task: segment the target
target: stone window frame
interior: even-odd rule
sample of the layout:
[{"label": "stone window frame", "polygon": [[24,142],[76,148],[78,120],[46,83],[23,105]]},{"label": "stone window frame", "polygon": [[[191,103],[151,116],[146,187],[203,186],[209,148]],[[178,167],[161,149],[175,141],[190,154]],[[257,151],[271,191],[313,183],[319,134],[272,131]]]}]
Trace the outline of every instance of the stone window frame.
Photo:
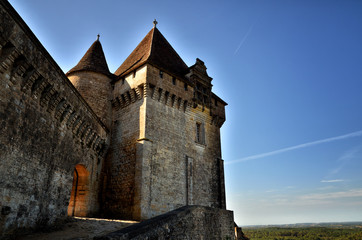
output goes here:
[{"label": "stone window frame", "polygon": [[205,128],[204,123],[198,121],[197,123],[196,121],[195,128],[195,142],[202,145],[205,145]]}]

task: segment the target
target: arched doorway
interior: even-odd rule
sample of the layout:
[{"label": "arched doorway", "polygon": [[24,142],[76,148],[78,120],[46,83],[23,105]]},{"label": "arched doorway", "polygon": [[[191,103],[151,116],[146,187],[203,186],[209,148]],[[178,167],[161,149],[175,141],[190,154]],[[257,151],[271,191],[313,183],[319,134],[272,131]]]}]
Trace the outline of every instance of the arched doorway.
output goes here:
[{"label": "arched doorway", "polygon": [[89,182],[89,173],[85,167],[84,165],[79,164],[75,166],[75,167],[73,175],[73,182],[70,200],[68,207],[68,216],[81,216],[83,217],[87,215],[88,209],[88,204]]}]

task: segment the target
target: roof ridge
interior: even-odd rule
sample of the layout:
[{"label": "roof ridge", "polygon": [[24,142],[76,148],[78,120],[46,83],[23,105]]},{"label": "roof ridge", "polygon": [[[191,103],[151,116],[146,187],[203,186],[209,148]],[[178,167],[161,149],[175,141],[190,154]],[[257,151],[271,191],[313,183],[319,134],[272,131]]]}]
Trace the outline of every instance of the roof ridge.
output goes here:
[{"label": "roof ridge", "polygon": [[149,51],[149,53],[147,59],[151,56],[153,48],[154,43],[154,39],[155,33],[154,35],[155,31],[155,27],[153,27],[151,31],[152,31],[151,44]]}]

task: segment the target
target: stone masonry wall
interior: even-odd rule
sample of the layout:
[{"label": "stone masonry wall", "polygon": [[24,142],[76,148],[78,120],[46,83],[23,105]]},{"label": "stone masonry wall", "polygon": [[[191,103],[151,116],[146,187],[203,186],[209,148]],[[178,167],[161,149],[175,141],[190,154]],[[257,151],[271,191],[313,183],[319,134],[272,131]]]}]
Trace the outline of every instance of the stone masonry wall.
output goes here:
[{"label": "stone masonry wall", "polygon": [[186,206],[131,226],[105,236],[95,238],[98,240],[111,240],[131,239],[135,240],[140,239],[178,239],[176,240],[191,239],[226,240],[236,239],[235,238],[233,216],[233,212],[222,209],[213,208],[198,206]]},{"label": "stone masonry wall", "polygon": [[1,164],[0,173],[0,231],[2,236],[20,228],[32,228],[52,224],[58,219],[65,219],[72,186],[74,167],[78,164],[82,164],[90,173],[87,199],[88,205],[87,213],[91,215],[98,211],[98,180],[102,165],[102,158],[106,149],[108,130],[82,98],[41,44],[7,1],[0,1],[0,160]]},{"label": "stone masonry wall", "polygon": [[111,112],[111,101],[112,97],[111,95],[112,91],[110,82],[111,80],[109,77],[103,74],[89,71],[79,71],[77,72],[73,72],[68,75],[69,79],[78,91],[86,101],[91,107],[92,109],[106,126],[110,128],[112,119]]}]

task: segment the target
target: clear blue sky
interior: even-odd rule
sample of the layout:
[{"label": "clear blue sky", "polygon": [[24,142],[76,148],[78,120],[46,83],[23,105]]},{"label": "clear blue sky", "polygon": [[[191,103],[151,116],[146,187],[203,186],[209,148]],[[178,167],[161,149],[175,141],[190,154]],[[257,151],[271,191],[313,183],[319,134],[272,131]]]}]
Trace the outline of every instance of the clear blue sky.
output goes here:
[{"label": "clear blue sky", "polygon": [[90,1],[80,0],[76,1],[10,0],[12,4],[65,72],[75,65],[94,41],[98,32],[111,71],[115,71],[151,28],[153,19],[157,19],[159,29],[188,65],[192,65],[197,57],[204,61],[213,80],[213,91],[227,102],[227,120],[222,129],[222,146],[225,171],[227,198],[227,208],[234,211],[236,222],[241,225],[333,221],[362,221],[362,1],[335,1],[331,0],[291,1],[158,1]]}]

